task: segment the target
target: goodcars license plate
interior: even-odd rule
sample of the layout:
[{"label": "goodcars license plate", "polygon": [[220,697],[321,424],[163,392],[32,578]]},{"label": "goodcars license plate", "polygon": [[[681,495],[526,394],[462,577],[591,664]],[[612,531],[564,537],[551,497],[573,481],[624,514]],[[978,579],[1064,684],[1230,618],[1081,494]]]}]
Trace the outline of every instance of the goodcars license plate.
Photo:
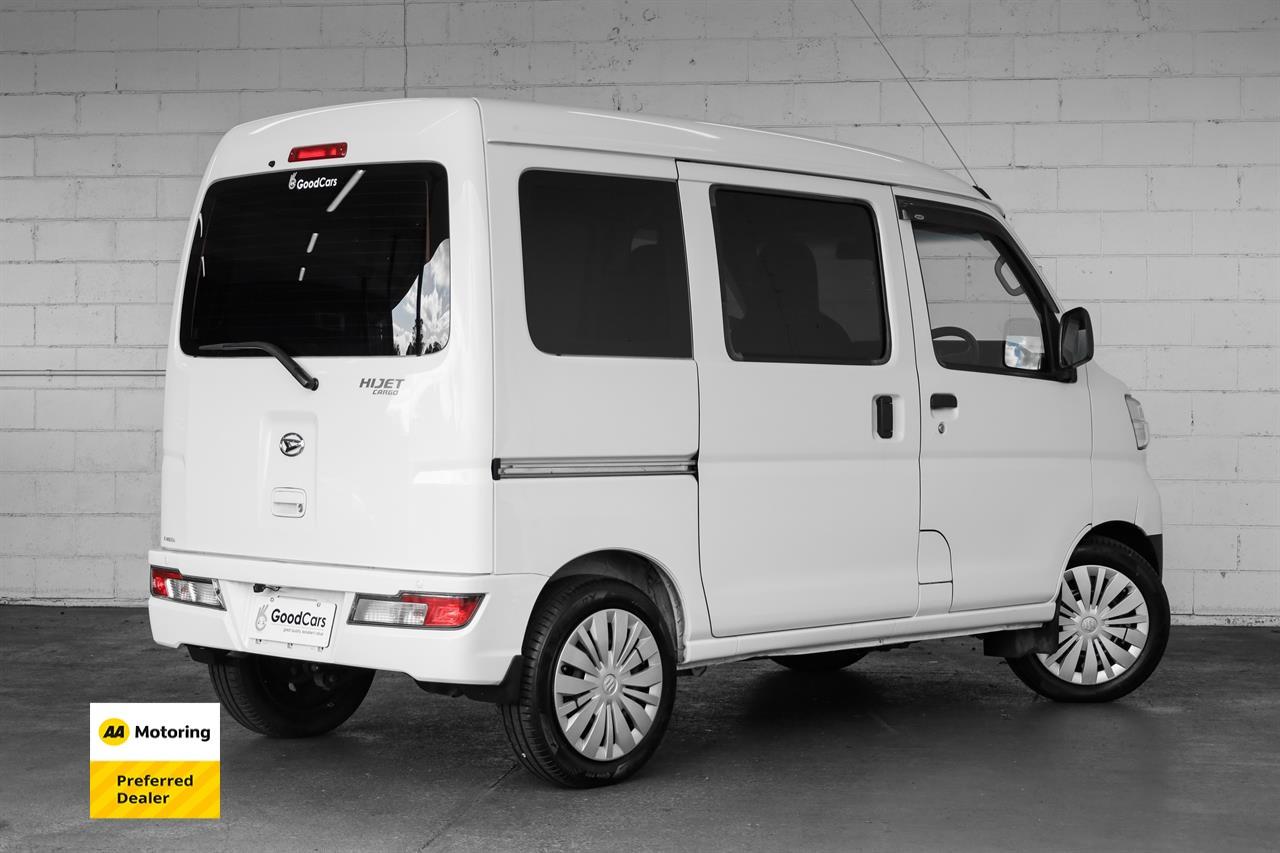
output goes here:
[{"label": "goodcars license plate", "polygon": [[248,633],[249,640],[278,642],[322,648],[329,646],[337,607],[335,603],[312,598],[259,594],[252,599]]}]

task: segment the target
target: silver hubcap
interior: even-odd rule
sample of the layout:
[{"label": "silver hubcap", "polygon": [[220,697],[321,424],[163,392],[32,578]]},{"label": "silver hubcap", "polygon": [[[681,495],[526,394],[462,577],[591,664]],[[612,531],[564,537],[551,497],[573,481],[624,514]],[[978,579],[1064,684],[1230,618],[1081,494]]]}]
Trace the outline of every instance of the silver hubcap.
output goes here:
[{"label": "silver hubcap", "polygon": [[1091,565],[1071,567],[1063,574],[1058,605],[1058,649],[1051,654],[1038,654],[1039,660],[1052,674],[1069,683],[1088,685],[1103,683],[1121,675],[1137,661],[1147,642],[1149,631],[1149,615],[1146,601],[1136,586],[1127,576],[1110,567]]},{"label": "silver hubcap", "polygon": [[649,731],[659,708],[663,686],[663,664],[657,643],[650,629],[639,617],[625,610],[610,608],[593,614],[582,621],[568,637],[557,659],[553,698],[560,727],[571,745],[586,758],[602,761],[616,760],[632,752]]}]

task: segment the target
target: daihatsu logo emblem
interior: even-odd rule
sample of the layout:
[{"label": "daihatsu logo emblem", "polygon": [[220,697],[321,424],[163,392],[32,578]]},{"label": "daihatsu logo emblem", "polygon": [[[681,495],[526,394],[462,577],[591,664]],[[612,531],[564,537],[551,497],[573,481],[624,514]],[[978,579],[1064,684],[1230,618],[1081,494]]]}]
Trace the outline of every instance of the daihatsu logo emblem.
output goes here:
[{"label": "daihatsu logo emblem", "polygon": [[299,434],[292,432],[282,436],[279,442],[279,449],[286,457],[295,457],[301,454],[304,448],[304,440]]}]

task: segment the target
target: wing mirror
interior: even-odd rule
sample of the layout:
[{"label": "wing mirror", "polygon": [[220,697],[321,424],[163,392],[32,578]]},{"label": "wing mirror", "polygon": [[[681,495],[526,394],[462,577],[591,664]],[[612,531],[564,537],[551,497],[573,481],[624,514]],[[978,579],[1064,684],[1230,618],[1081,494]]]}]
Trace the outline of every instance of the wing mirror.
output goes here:
[{"label": "wing mirror", "polygon": [[1091,317],[1084,307],[1077,307],[1064,313],[1060,320],[1060,337],[1059,356],[1060,366],[1064,369],[1070,369],[1086,363],[1092,359],[1094,352],[1094,344]]}]

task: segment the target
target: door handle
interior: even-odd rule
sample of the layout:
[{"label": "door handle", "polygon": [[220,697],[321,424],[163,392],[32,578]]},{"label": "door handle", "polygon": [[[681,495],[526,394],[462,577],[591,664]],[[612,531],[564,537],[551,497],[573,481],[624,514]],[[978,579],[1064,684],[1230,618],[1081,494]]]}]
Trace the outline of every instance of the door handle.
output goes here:
[{"label": "door handle", "polygon": [[935,393],[930,396],[930,406],[931,410],[957,409],[958,405],[958,400],[954,394],[944,393]]},{"label": "door handle", "polygon": [[893,398],[888,395],[880,395],[875,397],[873,403],[875,411],[876,431],[879,438],[888,439],[893,437]]}]

